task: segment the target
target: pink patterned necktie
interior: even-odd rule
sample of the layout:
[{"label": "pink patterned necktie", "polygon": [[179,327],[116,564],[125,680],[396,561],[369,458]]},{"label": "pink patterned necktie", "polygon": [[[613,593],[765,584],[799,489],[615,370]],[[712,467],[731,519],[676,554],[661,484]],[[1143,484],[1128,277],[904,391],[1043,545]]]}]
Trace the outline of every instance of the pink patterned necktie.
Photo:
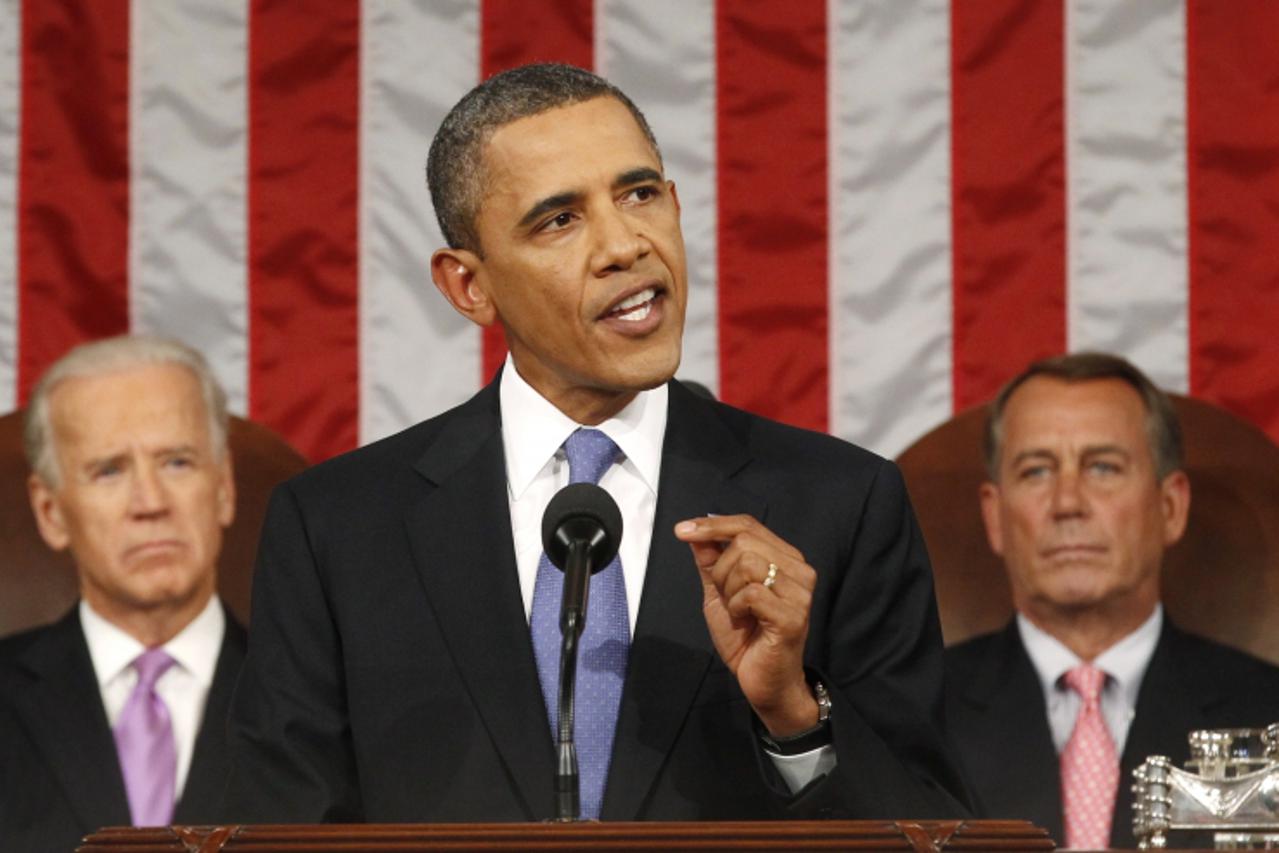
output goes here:
[{"label": "pink patterned necktie", "polygon": [[1098,850],[1108,848],[1119,775],[1119,768],[1115,745],[1101,712],[1100,698],[1107,674],[1088,664],[1081,664],[1064,675],[1065,684],[1080,695],[1082,703],[1073,731],[1060,756],[1060,765],[1066,840],[1066,847]]},{"label": "pink patterned necktie", "polygon": [[155,690],[156,681],[176,662],[162,649],[154,648],[139,655],[130,666],[138,673],[138,680],[121,713],[114,728],[114,736],[131,812],[134,826],[163,826],[171,822],[175,798],[176,770],[176,750],[169,710]]}]

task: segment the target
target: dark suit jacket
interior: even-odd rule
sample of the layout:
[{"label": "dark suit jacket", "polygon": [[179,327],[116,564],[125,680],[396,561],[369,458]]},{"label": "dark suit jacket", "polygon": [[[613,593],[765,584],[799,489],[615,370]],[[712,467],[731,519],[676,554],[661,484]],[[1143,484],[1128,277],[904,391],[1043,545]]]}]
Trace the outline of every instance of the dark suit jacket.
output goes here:
[{"label": "dark suit jacket", "polygon": [[[957,777],[940,735],[941,655],[930,568],[900,475],[892,464],[835,439],[785,427],[700,398],[672,382],[653,537],[602,812],[603,819],[753,819],[794,815],[939,817],[960,812]],[[232,821],[528,821],[554,815],[551,785],[556,762],[518,583],[509,514],[496,382],[456,410],[312,469],[277,489],[267,513],[255,582],[249,654],[232,710],[233,770],[225,819]],[[688,547],[671,532],[676,521],[709,513],[750,512],[800,549],[819,573],[806,656],[835,694],[832,727],[839,768],[791,799],[758,747],[748,704],[712,648],[701,612],[701,584]]]},{"label": "dark suit jacket", "polygon": [[[1014,620],[1006,629],[959,644],[946,651],[946,706],[952,742],[959,754],[982,815],[993,818],[1021,818],[1045,828],[1061,844],[1064,840],[1058,757],[1051,736],[1042,688]],[[1131,782],[1133,769],[1151,755],[1165,755],[1180,767],[1188,757],[1188,734],[1193,729],[1264,726],[1279,719],[1279,669],[1240,652],[1176,629],[1165,616],[1164,627],[1139,690],[1135,714],[1125,743],[1111,837],[1112,847],[1133,847]]]},{"label": "dark suit jacket", "polygon": [[[122,775],[76,607],[56,623],[0,640],[0,851],[70,851],[84,835],[106,825],[129,825],[130,815]],[[228,770],[225,743],[225,722],[233,688],[246,649],[245,631],[228,611],[226,630],[185,786],[175,810],[174,823],[208,823],[221,797]]]}]

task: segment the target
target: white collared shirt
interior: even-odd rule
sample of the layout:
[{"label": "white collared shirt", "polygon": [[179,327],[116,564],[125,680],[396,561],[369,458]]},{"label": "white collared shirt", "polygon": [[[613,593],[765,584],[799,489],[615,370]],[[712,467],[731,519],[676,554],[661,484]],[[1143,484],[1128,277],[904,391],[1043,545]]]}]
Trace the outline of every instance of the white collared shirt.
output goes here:
[{"label": "white collared shirt", "polygon": [[[538,565],[542,553],[541,526],[544,510],[556,492],[569,483],[569,467],[561,445],[580,426],[544,398],[520,376],[509,355],[499,385],[509,504],[519,580],[526,616],[530,617]],[[668,406],[668,387],[664,385],[639,393],[620,413],[596,426],[618,445],[623,456],[603,474],[599,483],[617,503],[623,519],[623,536],[619,551],[627,596],[630,632],[634,634],[651,543]],[[833,745],[794,756],[768,755],[792,792],[797,792],[812,780],[831,771],[837,762]]]},{"label": "white collared shirt", "polygon": [[[175,738],[177,769],[175,790],[179,799],[190,769],[196,739],[203,718],[207,696],[211,686],[225,631],[226,619],[218,596],[214,594],[199,615],[162,647],[177,662],[157,680],[156,691],[168,708]],[[139,641],[100,615],[82,598],[79,607],[79,614],[109,725],[114,727],[137,681],[137,674],[130,663],[146,649]]]},{"label": "white collared shirt", "polygon": [[[1107,674],[1101,697],[1101,712],[1116,746],[1116,753],[1122,755],[1128,732],[1132,722],[1142,681],[1158,641],[1162,626],[1162,607],[1157,605],[1150,617],[1134,631],[1104,651],[1091,663]],[[1016,619],[1023,644],[1037,672],[1045,698],[1049,723],[1056,749],[1060,753],[1069,739],[1082,704],[1080,696],[1064,684],[1064,675],[1083,661],[1057,639],[1039,628],[1019,613]]]},{"label": "white collared shirt", "polygon": [[[580,426],[544,398],[521,377],[508,357],[499,387],[508,497],[520,585],[526,616],[530,616],[537,569],[543,549],[541,534],[542,516],[553,495],[569,483],[569,467],[561,445]],[[623,535],[619,551],[627,596],[630,631],[633,637],[648,560],[667,414],[668,387],[664,386],[640,393],[618,414],[595,427],[609,436],[621,450],[620,460],[604,473],[599,483],[617,503],[623,519]]]}]

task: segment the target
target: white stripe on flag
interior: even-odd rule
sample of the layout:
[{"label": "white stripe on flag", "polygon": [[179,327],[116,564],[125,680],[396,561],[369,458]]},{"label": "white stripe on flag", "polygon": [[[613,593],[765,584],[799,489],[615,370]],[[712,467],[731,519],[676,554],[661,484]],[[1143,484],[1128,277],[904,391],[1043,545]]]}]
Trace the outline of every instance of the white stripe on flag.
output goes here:
[{"label": "white stripe on flag", "polygon": [[947,0],[843,0],[830,6],[830,266],[831,432],[892,457],[933,426],[951,416],[952,393],[950,161],[949,10]]},{"label": "white stripe on flag", "polygon": [[242,414],[248,411],[247,224],[247,74],[248,0],[135,0],[130,11],[130,314],[132,330],[173,335],[203,351],[227,392],[229,409]]},{"label": "white stripe on flag", "polygon": [[1073,0],[1067,6],[1066,30],[1069,211],[1068,338],[1070,349],[1099,349],[1120,352],[1142,367],[1161,385],[1184,393],[1188,387],[1188,274],[1187,239],[1185,10],[1180,2],[1112,4]]},{"label": "white stripe on flag", "polygon": [[17,236],[18,167],[20,151],[21,11],[19,0],[0,0],[0,99],[0,413],[17,407],[18,299],[17,281],[18,275]]},{"label": "white stripe on flag", "polygon": [[453,310],[432,284],[429,267],[432,250],[443,245],[424,180],[428,145],[448,109],[477,82],[479,64],[479,9],[476,0],[365,0],[362,12],[360,190],[360,443],[369,443],[462,401],[475,392],[481,372],[481,336],[478,328]]},{"label": "white stripe on flag", "polygon": [[662,149],[667,175],[675,181],[682,209],[682,224],[688,256],[689,298],[680,378],[695,379],[718,394],[718,308],[716,296],[716,250],[717,246],[715,17],[713,4],[668,0],[640,3],[623,0],[600,0],[596,7],[596,70],[628,94],[645,114]]}]

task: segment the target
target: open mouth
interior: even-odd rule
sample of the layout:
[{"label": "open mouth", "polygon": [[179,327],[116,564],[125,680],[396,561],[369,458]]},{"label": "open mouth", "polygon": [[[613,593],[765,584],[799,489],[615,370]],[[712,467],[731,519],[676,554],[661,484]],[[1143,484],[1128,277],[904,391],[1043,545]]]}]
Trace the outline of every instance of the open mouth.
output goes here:
[{"label": "open mouth", "polygon": [[605,318],[638,323],[648,318],[659,295],[659,291],[654,287],[647,287],[625,298],[618,303],[604,315]]}]

